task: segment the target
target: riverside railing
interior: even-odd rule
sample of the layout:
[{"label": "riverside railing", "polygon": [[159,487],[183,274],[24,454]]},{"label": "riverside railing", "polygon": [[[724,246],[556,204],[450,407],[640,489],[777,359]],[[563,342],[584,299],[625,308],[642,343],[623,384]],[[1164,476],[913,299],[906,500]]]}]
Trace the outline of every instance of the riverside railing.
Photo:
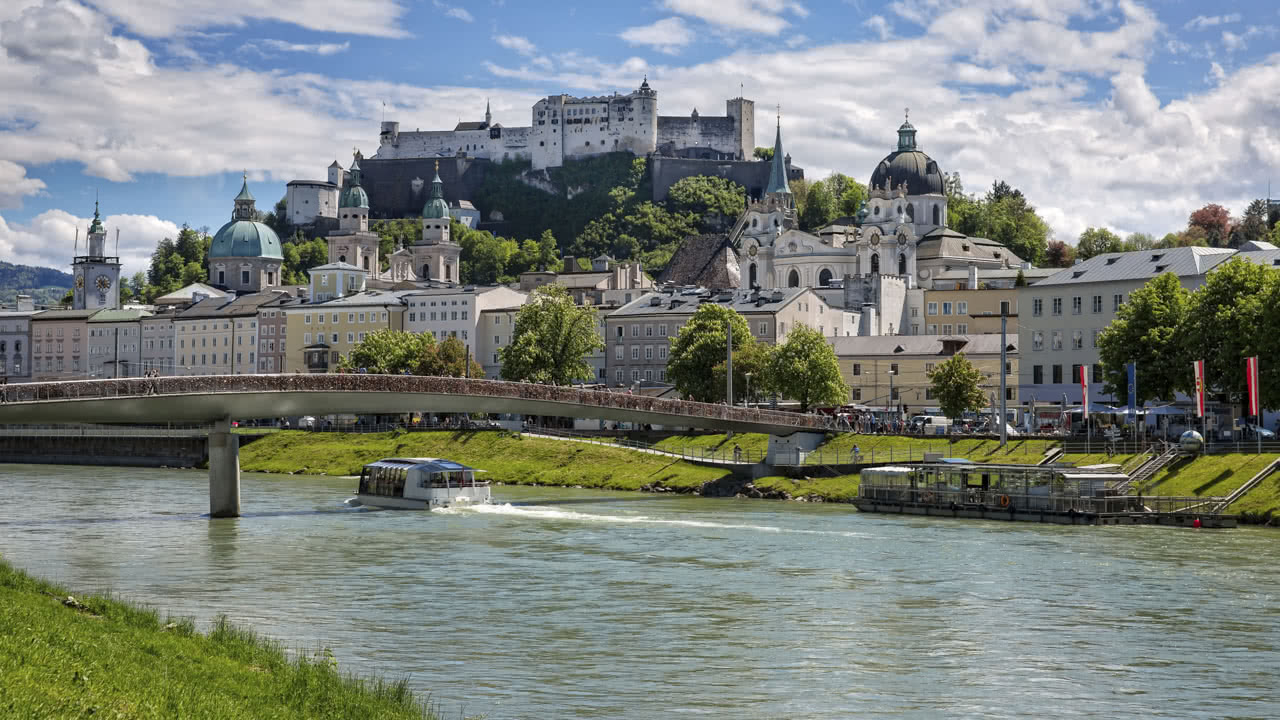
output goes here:
[{"label": "riverside railing", "polygon": [[1225,498],[1217,497],[1191,497],[1120,495],[1099,497],[1052,494],[1023,494],[1007,493],[997,489],[986,490],[918,487],[914,488],[863,485],[859,488],[859,497],[886,503],[898,503],[986,510],[990,512],[1008,511],[1097,514],[1150,513],[1168,514],[1187,513],[1213,514]]},{"label": "riverside railing", "polygon": [[201,394],[275,392],[386,392],[483,396],[548,402],[579,406],[626,410],[680,418],[707,419],[799,430],[824,431],[833,421],[826,416],[695,402],[580,388],[478,379],[399,375],[343,374],[274,374],[269,375],[194,376],[89,380],[31,383],[0,386],[0,402],[11,403]]},{"label": "riverside railing", "polygon": [[164,426],[112,425],[87,425],[38,424],[34,425],[0,425],[0,436],[17,437],[203,437],[209,434],[209,427],[205,425],[168,425]]}]

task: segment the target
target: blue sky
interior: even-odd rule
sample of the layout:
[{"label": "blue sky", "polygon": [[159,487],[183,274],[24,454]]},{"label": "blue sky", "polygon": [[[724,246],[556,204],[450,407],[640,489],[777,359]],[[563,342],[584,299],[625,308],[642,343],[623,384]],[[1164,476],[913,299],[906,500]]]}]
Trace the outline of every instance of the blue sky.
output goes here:
[{"label": "blue sky", "polygon": [[6,0],[0,14],[0,259],[62,267],[69,261],[76,227],[84,227],[96,193],[130,270],[142,269],[156,241],[183,223],[215,228],[226,220],[243,170],[264,210],[282,196],[288,179],[321,177],[331,160],[348,163],[353,146],[372,155],[383,110],[405,128],[444,128],[481,115],[487,98],[503,125],[528,125],[530,104],[542,94],[629,91],[648,74],[663,114],[718,114],[740,87],[758,103],[757,143],[770,141],[772,107],[781,103],[786,148],[812,178],[837,170],[866,181],[879,158],[892,148],[904,108],[909,107],[921,146],[948,171],[959,171],[968,191],[980,191],[999,177],[1024,190],[1061,239],[1071,242],[1087,225],[1160,234],[1184,226],[1188,212],[1210,201],[1239,212],[1280,168],[1280,4],[1270,1],[1202,3],[1185,0],[652,0],[635,4],[412,0]]}]

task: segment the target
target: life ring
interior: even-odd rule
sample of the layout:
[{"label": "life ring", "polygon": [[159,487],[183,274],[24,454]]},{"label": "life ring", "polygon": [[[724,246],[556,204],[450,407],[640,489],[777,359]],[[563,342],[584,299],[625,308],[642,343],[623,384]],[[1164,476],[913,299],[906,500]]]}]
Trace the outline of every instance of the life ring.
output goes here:
[{"label": "life ring", "polygon": [[999,499],[1000,506],[1003,508],[1007,508],[1010,504],[1010,499],[1008,495],[1001,495]]}]

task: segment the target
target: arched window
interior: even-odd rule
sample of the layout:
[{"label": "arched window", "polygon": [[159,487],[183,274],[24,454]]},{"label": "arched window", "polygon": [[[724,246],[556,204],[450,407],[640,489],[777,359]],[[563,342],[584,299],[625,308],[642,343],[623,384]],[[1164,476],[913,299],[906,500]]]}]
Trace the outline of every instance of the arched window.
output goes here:
[{"label": "arched window", "polygon": [[751,263],[749,267],[749,278],[748,287],[753,288],[757,286],[757,267],[756,263]]},{"label": "arched window", "polygon": [[822,269],[819,275],[818,286],[825,287],[829,285],[832,278],[832,272],[828,269]]},{"label": "arched window", "polygon": [[752,220],[752,227],[754,228],[758,226],[758,218],[753,217]]},{"label": "arched window", "polygon": [[880,263],[878,253],[872,253],[871,258],[871,273],[875,274],[879,273],[880,267]]},{"label": "arched window", "polygon": [[898,260],[898,274],[904,277],[907,273],[907,260],[904,254],[900,253]]},{"label": "arched window", "polygon": [[430,273],[429,264],[423,264],[421,270],[420,279],[430,279]]},{"label": "arched window", "polygon": [[914,204],[908,204],[906,207],[906,213],[907,217],[910,222],[914,222],[915,218]]},{"label": "arched window", "polygon": [[800,277],[798,271],[794,269],[792,269],[789,274],[788,279],[788,287],[799,287],[800,283]]},{"label": "arched window", "polygon": [[932,221],[935,226],[941,225],[940,218],[940,206],[935,204],[932,210]]}]

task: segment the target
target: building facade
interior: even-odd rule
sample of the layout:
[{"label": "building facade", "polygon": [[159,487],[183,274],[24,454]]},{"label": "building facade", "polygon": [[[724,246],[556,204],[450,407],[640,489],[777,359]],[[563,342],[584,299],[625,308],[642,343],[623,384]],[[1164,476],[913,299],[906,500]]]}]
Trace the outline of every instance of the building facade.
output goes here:
[{"label": "building facade", "polygon": [[[897,409],[905,414],[934,414],[938,409],[928,376],[935,367],[960,352],[982,373],[984,394],[999,405],[1001,339],[998,335],[987,335],[840,337],[831,339],[844,381],[850,386],[849,402],[883,410]],[[1005,374],[1007,403],[1015,403],[1018,397],[1018,366],[1017,335],[1012,335],[1007,339]]]},{"label": "building facade", "polygon": [[256,221],[255,199],[248,189],[246,177],[235,200],[232,219],[218,230],[212,240],[208,253],[209,281],[217,287],[237,293],[252,293],[280,285],[283,260],[281,244],[277,234],[269,226]]},{"label": "building facade", "polygon": [[18,296],[17,309],[0,311],[0,379],[9,382],[22,382],[30,379],[32,373],[31,358],[31,319],[35,312],[28,296]]},{"label": "building facade", "polygon": [[[486,368],[493,365],[483,353],[492,354],[491,346],[483,342],[486,337],[479,332],[483,313],[488,310],[518,310],[528,299],[528,294],[500,285],[424,289],[419,291],[406,291],[403,296],[407,305],[404,329],[411,332],[432,334],[438,342],[453,337],[458,338]],[[490,318],[494,324],[500,324],[506,316],[501,313]],[[509,343],[510,327],[495,334],[501,337],[505,334]]]},{"label": "building facade", "polygon": [[289,304],[282,307],[286,322],[284,372],[323,373],[332,371],[349,352],[370,333],[383,329],[404,330],[406,303],[404,293],[373,290],[320,302]]},{"label": "building facade", "polygon": [[176,345],[174,331],[175,311],[169,310],[140,319],[141,335],[141,359],[143,375],[152,372],[162,376],[170,376],[175,374],[176,360]]},{"label": "building facade", "polygon": [[73,379],[84,377],[87,371],[87,355],[88,319],[99,311],[94,309],[77,310],[48,310],[34,314],[31,319],[31,341],[32,357],[31,376],[33,380],[50,380]]},{"label": "building facade", "polygon": [[87,322],[87,357],[89,378],[121,378],[138,377],[142,375],[142,320],[152,315],[148,310],[103,310],[90,317]]}]

